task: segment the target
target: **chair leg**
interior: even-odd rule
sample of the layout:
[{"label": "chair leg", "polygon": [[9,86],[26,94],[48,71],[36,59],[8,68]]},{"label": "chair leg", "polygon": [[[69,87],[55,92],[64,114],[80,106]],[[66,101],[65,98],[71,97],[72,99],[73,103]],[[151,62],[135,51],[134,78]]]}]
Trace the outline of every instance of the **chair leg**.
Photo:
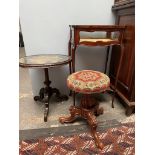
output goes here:
[{"label": "chair leg", "polygon": [[74,74],[75,70],[75,57],[76,45],[73,49],[72,47],[72,71]]},{"label": "chair leg", "polygon": [[104,73],[106,74],[107,73],[107,69],[109,56],[110,46],[107,47],[106,62],[105,65],[105,69]]},{"label": "chair leg", "polygon": [[78,113],[76,112],[78,112],[77,108],[73,106],[71,106],[69,110],[70,112],[70,116],[62,117],[59,118],[60,123],[63,123],[61,124],[66,123],[71,123],[77,118],[75,117]]}]

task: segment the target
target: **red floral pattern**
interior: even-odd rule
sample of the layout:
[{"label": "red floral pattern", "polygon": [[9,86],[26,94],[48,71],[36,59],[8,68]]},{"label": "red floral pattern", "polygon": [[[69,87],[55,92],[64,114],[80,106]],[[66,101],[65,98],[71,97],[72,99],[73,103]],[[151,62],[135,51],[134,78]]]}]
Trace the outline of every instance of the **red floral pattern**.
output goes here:
[{"label": "red floral pattern", "polygon": [[84,93],[88,94],[91,93],[95,93],[102,92],[109,87],[110,83],[110,81],[109,77],[105,74],[97,71],[89,70],[83,70],[78,72],[77,72],[70,75],[67,80],[67,84],[70,89],[76,92]]}]

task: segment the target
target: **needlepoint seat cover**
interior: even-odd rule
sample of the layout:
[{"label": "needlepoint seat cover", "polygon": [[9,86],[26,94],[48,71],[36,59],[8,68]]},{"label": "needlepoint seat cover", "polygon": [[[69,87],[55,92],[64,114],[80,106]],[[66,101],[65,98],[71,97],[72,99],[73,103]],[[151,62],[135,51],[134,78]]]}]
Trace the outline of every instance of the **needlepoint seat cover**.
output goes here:
[{"label": "needlepoint seat cover", "polygon": [[110,81],[109,77],[105,74],[97,71],[89,70],[83,70],[74,73],[68,76],[67,80],[67,84],[68,88],[69,88],[74,91],[77,92],[85,94],[89,94],[102,92],[106,90],[110,85]]}]

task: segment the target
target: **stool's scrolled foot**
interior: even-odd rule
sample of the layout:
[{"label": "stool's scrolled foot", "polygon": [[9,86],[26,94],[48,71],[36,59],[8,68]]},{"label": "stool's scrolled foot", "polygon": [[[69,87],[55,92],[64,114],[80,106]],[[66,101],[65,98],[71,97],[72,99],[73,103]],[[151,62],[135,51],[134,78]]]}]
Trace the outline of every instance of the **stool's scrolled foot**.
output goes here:
[{"label": "stool's scrolled foot", "polygon": [[103,144],[100,140],[96,131],[96,127],[91,127],[91,132],[94,138],[96,146],[98,147],[96,148],[103,149]]},{"label": "stool's scrolled foot", "polygon": [[68,116],[65,117],[61,117],[59,118],[59,122],[63,124],[66,123],[72,123],[75,119],[75,117],[71,115],[71,116],[66,117]]},{"label": "stool's scrolled foot", "polygon": [[72,106],[71,106],[69,110],[70,110],[70,116],[62,117],[59,118],[60,123],[63,123],[61,124],[66,123],[72,123],[76,118],[75,119],[76,113],[76,107]]},{"label": "stool's scrolled foot", "polygon": [[98,146],[98,148],[102,150],[104,146],[103,147],[103,143],[100,142]]}]

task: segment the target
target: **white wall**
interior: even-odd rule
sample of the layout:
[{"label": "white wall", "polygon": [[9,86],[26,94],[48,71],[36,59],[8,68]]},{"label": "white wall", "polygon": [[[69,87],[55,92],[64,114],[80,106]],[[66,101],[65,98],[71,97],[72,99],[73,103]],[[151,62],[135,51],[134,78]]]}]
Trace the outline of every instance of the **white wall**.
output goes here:
[{"label": "white wall", "polygon": [[[20,19],[25,47],[26,55],[31,55],[45,53],[51,53],[68,54],[67,48],[67,44],[69,39],[69,25],[74,24],[80,25],[83,24],[89,25],[96,24],[96,25],[103,24],[107,25],[114,24],[114,17],[111,11],[111,8],[114,3],[114,0],[20,0]],[[105,48],[103,47],[89,48],[91,47],[80,47],[76,53],[76,66],[77,70],[86,69],[93,69],[103,71],[104,67],[105,55]],[[66,86],[66,79],[69,73],[68,70],[68,66],[58,67],[59,68],[50,69],[50,80],[52,80],[52,85],[60,89],[62,93],[67,93],[68,90]],[[31,69],[30,74],[32,81],[32,86],[34,95],[38,94],[38,91],[43,84],[44,78],[43,70],[39,69]]]}]

